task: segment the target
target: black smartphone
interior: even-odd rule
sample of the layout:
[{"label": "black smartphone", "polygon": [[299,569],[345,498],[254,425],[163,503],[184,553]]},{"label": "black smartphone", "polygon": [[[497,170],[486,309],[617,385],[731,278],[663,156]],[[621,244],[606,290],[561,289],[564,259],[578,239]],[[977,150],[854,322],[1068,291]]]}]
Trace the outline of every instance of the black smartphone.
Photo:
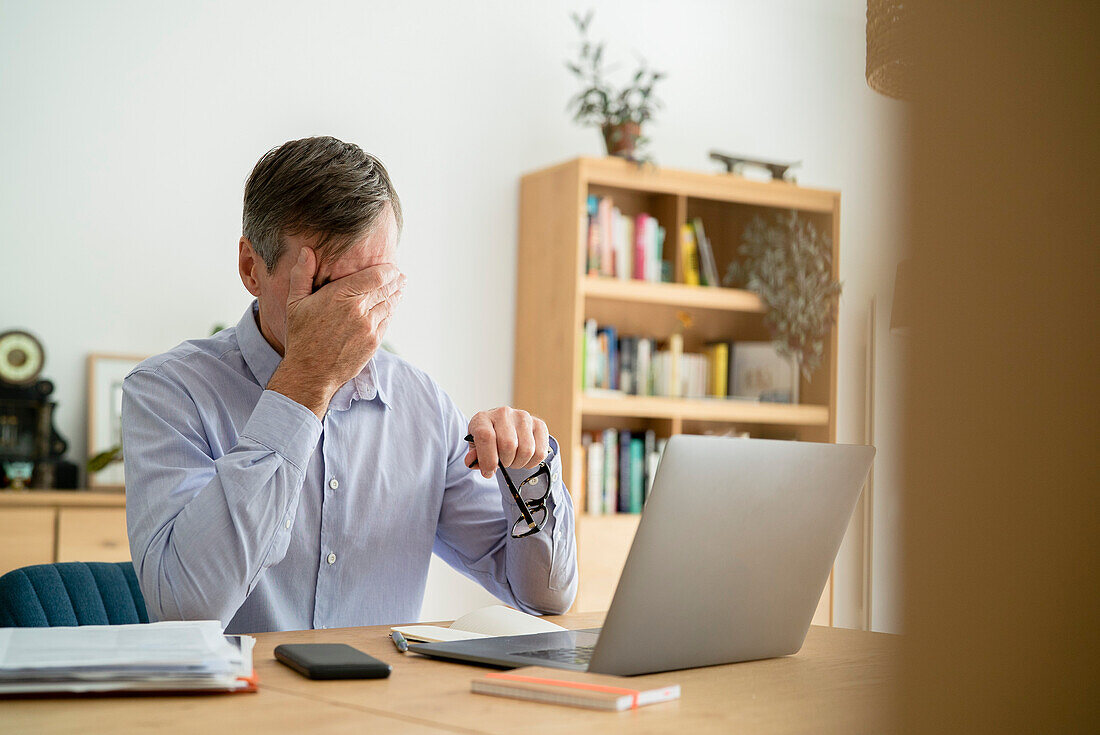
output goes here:
[{"label": "black smartphone", "polygon": [[387,678],[392,670],[390,665],[346,644],[280,644],[273,650],[277,660],[308,678],[321,680]]}]

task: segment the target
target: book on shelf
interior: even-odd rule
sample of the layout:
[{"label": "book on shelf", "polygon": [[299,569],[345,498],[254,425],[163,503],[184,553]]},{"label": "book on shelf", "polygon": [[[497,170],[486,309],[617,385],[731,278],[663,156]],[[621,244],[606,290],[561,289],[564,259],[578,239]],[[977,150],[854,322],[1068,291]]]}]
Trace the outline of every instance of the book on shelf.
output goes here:
[{"label": "book on shelf", "polygon": [[642,213],[635,216],[631,223],[631,241],[633,249],[632,277],[636,280],[647,281],[654,281],[650,271],[652,267],[650,263],[652,255],[652,250],[649,244],[649,229],[653,220],[646,214]]},{"label": "book on shelf", "polygon": [[619,372],[618,389],[627,394],[639,394],[634,382],[637,373],[637,337],[624,336],[619,339]]},{"label": "book on shelf", "polygon": [[681,368],[683,361],[683,336],[679,333],[671,334],[668,341],[669,365],[669,375],[666,395],[673,397],[680,397],[684,395],[681,379]]},{"label": "book on shelf", "polygon": [[631,214],[621,210],[610,196],[589,195],[586,202],[587,220],[587,232],[585,272],[590,276],[598,276],[629,280],[660,282],[669,271],[662,263],[665,232],[656,218],[646,212]]},{"label": "book on shelf", "polygon": [[713,287],[720,286],[715,259],[710,241],[706,236],[701,217],[695,217],[691,224],[698,253],[698,261],[701,268],[700,276],[702,285]]},{"label": "book on shelf", "polygon": [[597,322],[593,319],[586,319],[584,326],[584,330],[582,350],[582,389],[598,386],[598,362],[600,358],[597,339]]},{"label": "book on shelf", "polygon": [[645,441],[645,469],[646,475],[642,501],[644,505],[647,500],[652,489],[658,464],[667,442],[666,438],[656,439],[654,431],[647,431]]},{"label": "book on shelf", "polygon": [[645,475],[644,448],[644,438],[635,433],[629,435],[629,466],[628,470],[629,484],[628,506],[627,511],[631,513],[641,513],[644,499]]},{"label": "book on shelf", "polygon": [[590,515],[621,513],[640,513],[646,501],[660,455],[667,440],[657,438],[653,429],[641,432],[609,428],[599,432],[588,433],[581,439],[584,450],[586,499],[585,510]]},{"label": "book on shelf", "polygon": [[602,438],[602,443],[604,447],[604,472],[602,480],[602,493],[601,512],[605,514],[615,513],[617,504],[618,476],[618,435],[615,429],[608,428],[603,431]]},{"label": "book on shelf", "polygon": [[632,466],[631,459],[631,451],[632,435],[629,430],[622,430],[619,434],[618,444],[619,450],[619,466],[617,500],[616,510],[621,513],[627,513],[632,512],[631,507]]},{"label": "book on shelf", "polygon": [[698,250],[694,232],[691,223],[686,223],[681,226],[681,262],[683,273],[683,282],[687,285],[700,285],[700,278]]},{"label": "book on shelf", "polygon": [[706,349],[708,372],[708,395],[725,398],[728,394],[729,361],[730,342],[712,342],[707,344]]},{"label": "book on shelf", "polygon": [[603,276],[613,276],[615,272],[615,263],[614,258],[615,246],[612,235],[612,224],[611,220],[613,209],[611,199],[602,196],[597,203],[598,224],[600,231],[600,266],[599,273]]},{"label": "book on shelf", "polygon": [[586,435],[585,448],[586,473],[585,490],[585,506],[588,513],[594,515],[602,514],[603,507],[604,448],[602,443],[593,439],[590,435]]},{"label": "book on shelf", "polygon": [[587,214],[586,273],[591,276],[599,276],[600,254],[600,234],[598,218],[598,197],[590,195],[587,199]]},{"label": "book on shelf", "polygon": [[636,395],[653,395],[651,357],[654,348],[652,339],[638,338],[635,344],[635,352],[634,365],[636,370],[636,374],[632,382]]},{"label": "book on shelf", "polygon": [[584,386],[614,390],[618,390],[618,337],[616,329],[610,326],[604,326],[595,328],[595,339],[591,349],[587,351],[587,355],[594,361],[592,377],[592,382]]}]

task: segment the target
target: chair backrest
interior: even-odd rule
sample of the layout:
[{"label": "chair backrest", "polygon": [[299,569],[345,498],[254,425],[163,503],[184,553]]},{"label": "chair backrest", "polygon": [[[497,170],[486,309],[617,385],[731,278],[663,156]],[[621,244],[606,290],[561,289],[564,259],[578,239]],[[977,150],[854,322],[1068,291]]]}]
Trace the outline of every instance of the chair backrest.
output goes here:
[{"label": "chair backrest", "polygon": [[132,563],[128,561],[115,563],[99,562],[70,562],[29,566],[17,569],[0,576],[0,627],[40,627],[148,623],[149,618]]}]

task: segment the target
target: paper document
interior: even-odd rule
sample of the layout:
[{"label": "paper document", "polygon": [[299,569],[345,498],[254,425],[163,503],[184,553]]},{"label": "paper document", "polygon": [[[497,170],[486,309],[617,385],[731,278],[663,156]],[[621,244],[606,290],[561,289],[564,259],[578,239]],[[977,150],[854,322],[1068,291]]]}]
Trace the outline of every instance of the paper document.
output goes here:
[{"label": "paper document", "polygon": [[390,630],[400,632],[407,640],[418,642],[431,642],[454,641],[478,638],[533,634],[566,630],[562,627],[542,619],[502,605],[495,605],[474,611],[454,621],[449,627],[422,625],[395,626]]},{"label": "paper document", "polygon": [[177,621],[150,624],[0,629],[0,693],[19,693],[53,691],[77,692],[119,690],[222,690],[255,689],[252,673],[252,651],[255,639],[248,636],[224,637],[219,621]]}]

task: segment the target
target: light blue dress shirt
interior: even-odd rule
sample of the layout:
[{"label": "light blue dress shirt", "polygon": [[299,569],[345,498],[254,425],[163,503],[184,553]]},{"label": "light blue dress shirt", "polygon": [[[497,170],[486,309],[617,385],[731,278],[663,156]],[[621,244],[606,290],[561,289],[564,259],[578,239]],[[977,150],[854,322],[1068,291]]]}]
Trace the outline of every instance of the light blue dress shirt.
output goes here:
[{"label": "light blue dress shirt", "polygon": [[[530,613],[559,613],[571,606],[577,587],[573,505],[562,483],[557,443],[551,437],[553,486],[547,502],[550,518],[540,534],[513,540],[508,532],[519,513],[498,473],[490,481],[464,465],[468,421],[431,377],[393,354],[378,351],[364,370],[335,394],[323,421],[302,405],[265,387],[282,359],[257,329],[254,302],[237,325],[209,338],[189,341],[138,366],[124,381],[122,414],[130,551],[150,615],[153,620],[219,619],[229,633],[389,624],[418,620],[432,551],[505,602]],[[508,470],[517,483],[531,471]]]}]

